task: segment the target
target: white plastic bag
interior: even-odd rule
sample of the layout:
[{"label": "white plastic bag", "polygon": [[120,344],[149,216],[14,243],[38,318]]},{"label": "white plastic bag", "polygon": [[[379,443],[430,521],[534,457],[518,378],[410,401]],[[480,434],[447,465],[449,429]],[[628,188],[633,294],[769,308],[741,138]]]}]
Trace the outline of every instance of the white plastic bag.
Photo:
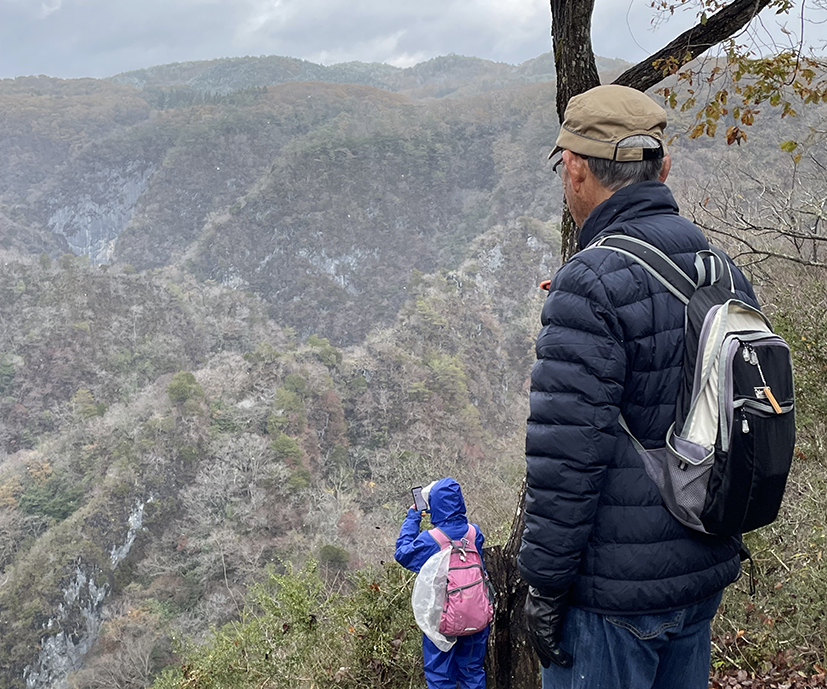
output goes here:
[{"label": "white plastic bag", "polygon": [[456,637],[447,637],[439,632],[439,625],[445,601],[447,586],[447,578],[451,548],[447,547],[430,557],[422,567],[415,582],[412,597],[412,604],[415,620],[422,631],[437,647],[441,651],[449,651],[456,642]]}]

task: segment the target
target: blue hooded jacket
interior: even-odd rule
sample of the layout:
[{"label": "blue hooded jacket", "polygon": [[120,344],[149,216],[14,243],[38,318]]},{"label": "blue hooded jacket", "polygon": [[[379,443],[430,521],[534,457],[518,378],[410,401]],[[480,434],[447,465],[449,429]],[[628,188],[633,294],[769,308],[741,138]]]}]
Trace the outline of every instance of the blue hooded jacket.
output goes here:
[{"label": "blue hooded jacket", "polygon": [[[465,536],[468,526],[465,504],[459,484],[453,478],[444,478],[435,483],[428,496],[431,522],[453,540],[457,540]],[[429,558],[440,550],[439,545],[428,531],[420,533],[421,514],[411,507],[403,523],[396,543],[395,560],[404,567],[417,573]],[[478,525],[474,524],[476,531],[475,546],[481,558],[484,537]]]},{"label": "blue hooded jacket", "polygon": [[[489,627],[471,635],[459,637],[453,647],[447,651],[440,651],[428,637],[423,634],[423,652],[425,676],[429,689],[455,689],[459,680],[466,689],[485,689],[484,660]],[[432,487],[428,496],[431,522],[453,540],[461,539],[467,533],[468,527],[465,504],[459,484],[452,477],[438,480]],[[395,558],[398,563],[417,574],[429,558],[441,549],[428,531],[420,533],[421,514],[411,507],[403,523],[396,544]],[[478,526],[474,524],[476,531],[475,546],[481,558],[484,537]]]}]

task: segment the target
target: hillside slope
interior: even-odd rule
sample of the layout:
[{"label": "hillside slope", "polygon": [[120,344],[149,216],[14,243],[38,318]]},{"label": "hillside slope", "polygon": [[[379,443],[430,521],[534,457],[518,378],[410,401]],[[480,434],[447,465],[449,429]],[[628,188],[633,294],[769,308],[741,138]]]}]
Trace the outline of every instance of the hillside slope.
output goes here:
[{"label": "hillside slope", "polygon": [[[102,379],[120,375],[119,395],[105,385],[76,391],[68,402],[51,408],[51,427],[39,435],[36,448],[9,455],[0,468],[0,548],[7,577],[0,591],[0,675],[8,688],[66,687],[68,673],[81,669],[98,635],[127,622],[136,610],[163,611],[134,632],[141,638],[96,646],[94,668],[113,664],[127,641],[157,649],[151,673],[166,661],[169,638],[217,625],[238,613],[234,602],[267,562],[300,561],[313,554],[334,568],[386,560],[399,515],[405,510],[405,487],[445,473],[462,477],[475,515],[492,535],[507,518],[521,463],[518,439],[526,413],[524,379],[530,364],[533,323],[540,296],[536,283],[555,269],[557,233],[536,221],[524,220],[496,227],[478,239],[458,270],[419,276],[407,285],[408,297],[393,327],[372,331],[359,346],[340,350],[315,335],[301,346],[255,310],[257,303],[222,287],[205,288],[172,275],[141,279],[76,265],[53,268],[19,259],[5,264],[52,293],[65,292],[70,276],[79,295],[96,283],[107,286],[110,316],[127,327],[137,298],[143,305],[139,338],[146,353],[158,351],[161,361],[148,360],[161,375],[148,381],[127,364],[136,336],[93,319],[88,326],[106,347],[87,352]],[[148,310],[158,298],[134,293],[137,286],[175,296],[154,317]],[[34,386],[27,367],[17,366],[13,385]],[[63,327],[58,321],[46,323],[41,337],[51,341]],[[22,350],[9,343],[8,361],[19,364]],[[170,337],[197,345],[190,353]],[[177,359],[163,362],[170,345]],[[204,351],[210,339],[221,344]]]}]

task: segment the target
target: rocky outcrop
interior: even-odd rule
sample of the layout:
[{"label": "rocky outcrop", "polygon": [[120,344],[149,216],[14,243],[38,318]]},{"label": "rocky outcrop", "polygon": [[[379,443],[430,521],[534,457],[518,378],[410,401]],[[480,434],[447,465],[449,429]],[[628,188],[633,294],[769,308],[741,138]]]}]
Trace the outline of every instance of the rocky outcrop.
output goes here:
[{"label": "rocky outcrop", "polygon": [[[63,591],[64,599],[55,614],[44,626],[45,636],[41,639],[40,652],[34,666],[27,667],[23,674],[28,689],[68,689],[67,677],[70,673],[80,668],[86,654],[91,648],[97,638],[101,623],[100,612],[104,601],[109,591],[108,583],[99,583],[102,572],[88,571],[79,563],[75,570],[75,575]],[[55,629],[61,629],[56,633],[49,633]]]},{"label": "rocky outcrop", "polygon": [[[98,568],[79,561],[74,569],[74,576],[63,589],[63,600],[54,613],[43,626],[45,633],[40,642],[40,651],[34,664],[25,668],[23,675],[28,689],[68,689],[68,675],[82,667],[85,657],[97,639],[101,624],[101,614],[104,602],[111,590],[109,575]],[[112,546],[110,554],[111,570],[115,570],[128,555],[143,525],[144,510],[147,502],[137,502],[128,517],[128,530],[123,542]]]},{"label": "rocky outcrop", "polygon": [[90,173],[83,183],[83,191],[67,199],[62,197],[50,199],[51,214],[48,219],[48,227],[53,233],[63,236],[74,254],[87,256],[95,264],[108,263],[112,257],[115,241],[132,216],[138,199],[144,191],[155,169],[155,165],[139,161],[129,163],[120,169],[100,169]]}]

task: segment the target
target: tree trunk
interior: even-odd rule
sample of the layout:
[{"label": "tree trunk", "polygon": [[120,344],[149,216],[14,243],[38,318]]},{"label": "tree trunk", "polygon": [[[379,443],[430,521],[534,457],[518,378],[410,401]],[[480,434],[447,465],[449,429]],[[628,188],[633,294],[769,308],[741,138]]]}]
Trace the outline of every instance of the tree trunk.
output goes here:
[{"label": "tree trunk", "polygon": [[485,549],[485,559],[486,567],[497,593],[497,604],[486,659],[487,689],[540,689],[539,661],[528,643],[523,614],[523,607],[528,585],[519,577],[516,560],[524,524],[525,486],[523,482],[510,536],[506,544]]},{"label": "tree trunk", "polygon": [[[552,36],[557,82],[556,104],[559,122],[563,122],[565,109],[570,98],[600,84],[598,73],[591,41],[591,21],[595,0],[579,0],[575,3],[568,0],[550,0],[552,19]],[[576,252],[578,230],[564,201],[561,228],[561,256],[563,263]]]},{"label": "tree trunk", "polygon": [[[524,525],[525,483],[523,483],[509,539],[504,546],[487,549],[485,559],[487,568],[498,593],[498,602],[487,657],[488,689],[539,689],[541,685],[538,660],[528,641],[523,616],[523,608],[528,585],[520,578],[516,564]],[[557,77],[557,90],[556,101],[559,121],[562,122],[566,105],[571,97],[600,84],[591,42],[591,19],[595,0],[550,0],[552,19],[552,35]],[[565,204],[561,226],[562,246],[562,261],[566,260],[576,251],[577,229]]]}]

